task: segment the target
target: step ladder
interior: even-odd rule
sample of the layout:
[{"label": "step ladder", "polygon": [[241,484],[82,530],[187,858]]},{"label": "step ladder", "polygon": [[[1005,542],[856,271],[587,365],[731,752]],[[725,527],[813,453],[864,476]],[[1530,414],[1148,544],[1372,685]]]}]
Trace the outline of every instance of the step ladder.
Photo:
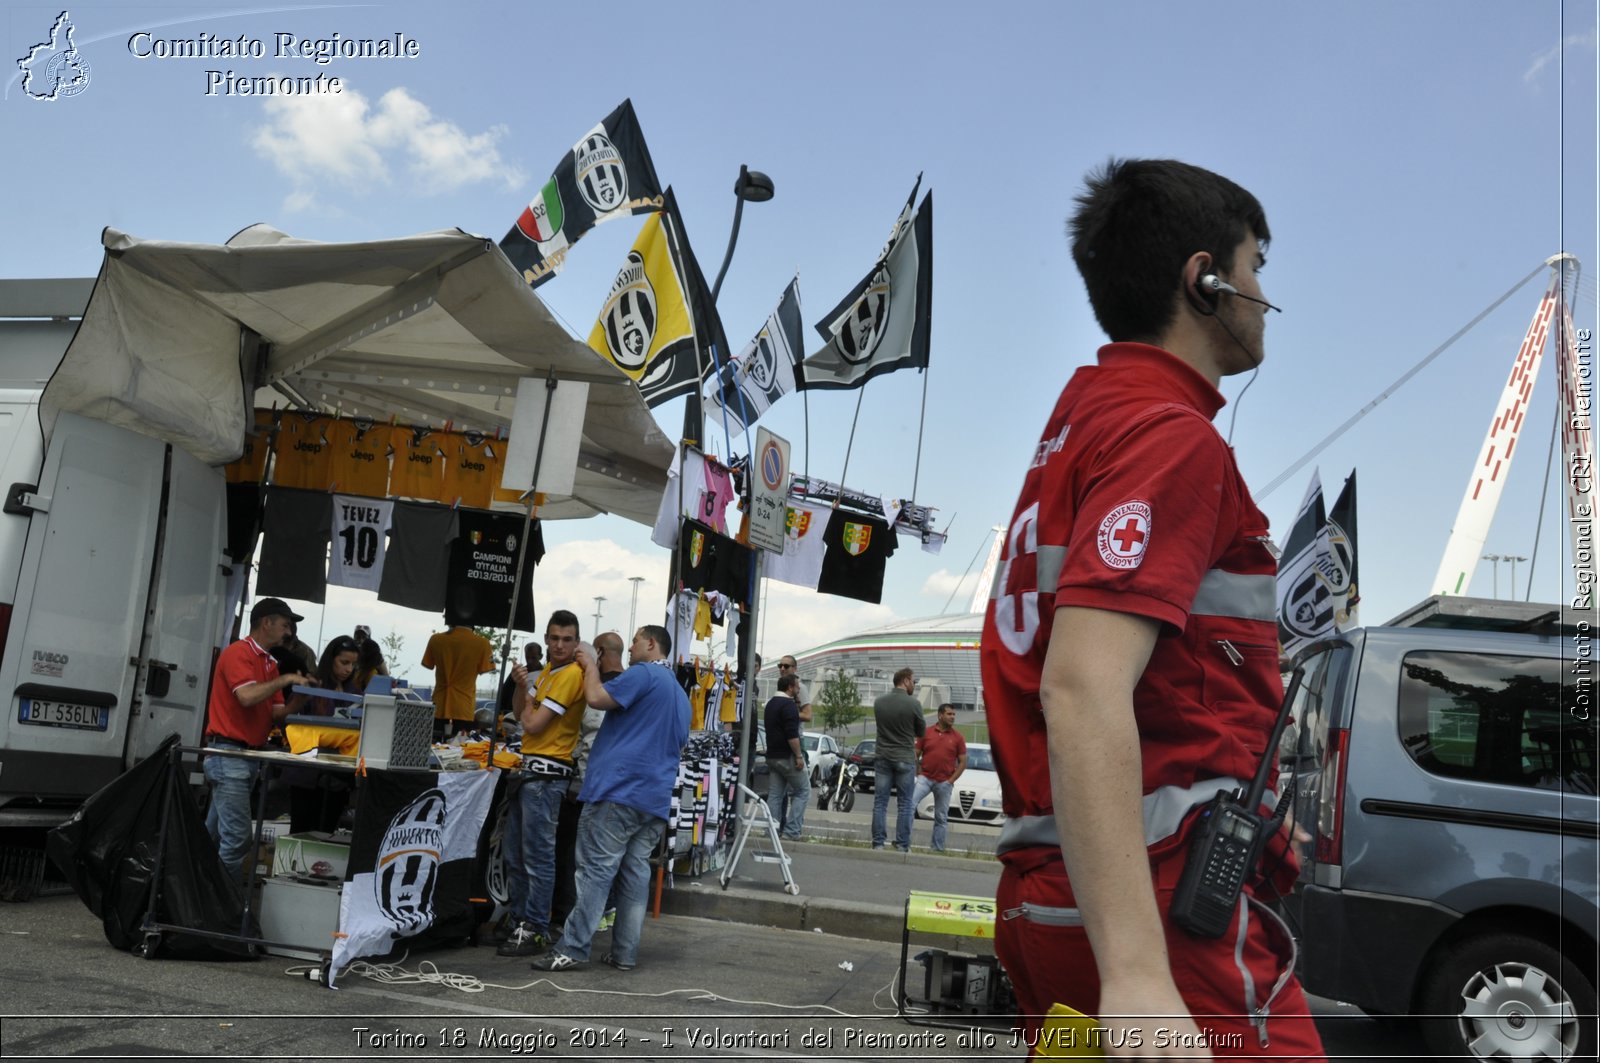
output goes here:
[{"label": "step ladder", "polygon": [[743,796],[743,810],[733,850],[720,875],[721,886],[725,891],[734,875],[753,829],[763,830],[772,847],[771,853],[752,849],[750,854],[756,863],[774,863],[779,865],[785,884],[785,891],[791,895],[798,895],[799,889],[792,872],[791,860],[783,848],[780,832],[780,825],[772,815],[766,800],[741,783],[739,788]]}]

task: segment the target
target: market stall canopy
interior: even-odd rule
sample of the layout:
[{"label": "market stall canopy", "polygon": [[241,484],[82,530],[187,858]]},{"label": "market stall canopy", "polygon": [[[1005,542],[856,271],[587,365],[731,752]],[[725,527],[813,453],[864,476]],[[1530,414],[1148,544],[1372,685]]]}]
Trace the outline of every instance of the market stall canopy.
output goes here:
[{"label": "market stall canopy", "polygon": [[60,412],[72,411],[172,443],[215,465],[240,456],[252,406],[288,405],[330,413],[491,432],[510,426],[519,377],[589,382],[576,482],[572,495],[551,497],[539,514],[552,520],[611,513],[653,524],[673,450],[629,378],[566,332],[490,239],[451,229],[399,239],[333,244],[295,239],[257,224],[220,246],[143,240],[108,227],[103,234],[105,257],[81,325],[41,399],[41,417],[47,439]]}]

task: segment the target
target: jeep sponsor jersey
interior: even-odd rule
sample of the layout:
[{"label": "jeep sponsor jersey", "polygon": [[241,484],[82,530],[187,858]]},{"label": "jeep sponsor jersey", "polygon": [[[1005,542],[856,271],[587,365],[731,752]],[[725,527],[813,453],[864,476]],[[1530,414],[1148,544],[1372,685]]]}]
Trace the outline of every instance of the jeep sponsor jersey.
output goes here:
[{"label": "jeep sponsor jersey", "polygon": [[260,485],[268,457],[272,429],[276,414],[272,410],[256,409],[253,413],[253,423],[245,438],[243,452],[240,458],[224,466],[225,483]]},{"label": "jeep sponsor jersey", "polygon": [[330,420],[318,414],[294,410],[282,413],[273,448],[274,460],[272,479],[277,486],[323,491],[327,490],[331,449],[325,433]]},{"label": "jeep sponsor jersey", "polygon": [[331,549],[327,575],[327,584],[377,592],[381,584],[393,506],[393,501],[338,495],[332,499]]},{"label": "jeep sponsor jersey", "polygon": [[328,426],[326,434],[331,450],[329,473],[330,487],[337,492],[375,498],[387,498],[391,431],[388,426],[379,426],[367,419],[343,418],[334,421]]},{"label": "jeep sponsor jersey", "polygon": [[475,690],[478,676],[495,670],[491,644],[485,637],[465,627],[454,627],[447,631],[431,634],[420,664],[435,671],[434,703],[436,720],[470,721],[475,717]]},{"label": "jeep sponsor jersey", "polygon": [[497,439],[480,433],[469,432],[451,436],[445,447],[448,457],[444,479],[444,497],[446,501],[473,508],[488,509],[500,480],[504,462],[504,447]]},{"label": "jeep sponsor jersey", "polygon": [[791,501],[786,511],[784,549],[781,555],[769,552],[765,559],[763,573],[766,577],[810,589],[816,589],[820,578],[825,550],[825,534],[830,512],[829,508]]},{"label": "jeep sponsor jersey", "polygon": [[838,509],[831,512],[824,535],[825,552],[817,586],[819,592],[875,603],[880,603],[887,558],[896,550],[896,537],[885,520]]},{"label": "jeep sponsor jersey", "polygon": [[1064,390],[1036,449],[1003,544],[1002,563],[982,631],[981,664],[993,744],[1008,817],[1046,815],[1053,807],[1038,686],[1057,608],[1070,605],[1134,614],[1161,622],[1161,634],[1132,698],[1142,751],[1143,792],[1219,777],[1250,778],[1263,752],[1283,692],[1278,671],[1273,557],[1267,544],[1267,521],[1252,502],[1230,449],[1210,422],[1224,399],[1199,373],[1158,347],[1116,342],[1101,348],[1098,365],[1079,368]]},{"label": "jeep sponsor jersey", "polygon": [[427,501],[444,501],[444,482],[449,434],[422,427],[416,428],[401,426],[391,430],[391,444],[393,459],[389,488],[389,495]]}]

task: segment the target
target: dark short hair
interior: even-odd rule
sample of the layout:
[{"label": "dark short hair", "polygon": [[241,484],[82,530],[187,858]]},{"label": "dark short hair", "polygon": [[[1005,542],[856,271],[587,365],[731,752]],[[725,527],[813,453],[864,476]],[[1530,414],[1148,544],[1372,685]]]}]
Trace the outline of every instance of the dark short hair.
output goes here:
[{"label": "dark short hair", "polygon": [[780,693],[793,692],[797,692],[799,685],[799,681],[798,676],[790,674],[779,677],[777,684],[777,688]]},{"label": "dark short hair", "polygon": [[909,667],[904,667],[895,672],[892,679],[893,685],[898,686],[907,679],[914,675],[914,670]]},{"label": "dark short hair", "polygon": [[1265,246],[1271,235],[1258,199],[1241,186],[1210,171],[1174,160],[1110,159],[1103,168],[1089,173],[1068,226],[1074,261],[1085,283],[1096,319],[1112,341],[1152,341],[1171,324],[1175,313],[1174,302],[1184,263],[1196,252],[1209,252],[1217,273],[1232,273],[1235,247],[1251,234]]},{"label": "dark short hair", "polygon": [[580,634],[578,617],[570,611],[562,609],[553,611],[548,618],[546,628],[547,633],[552,628],[571,628]]},{"label": "dark short hair", "polygon": [[665,627],[659,625],[647,624],[641,626],[639,630],[647,638],[654,642],[664,657],[670,657],[672,644],[671,636]]},{"label": "dark short hair", "polygon": [[952,712],[956,711],[956,707],[951,703],[946,702],[939,705],[939,711],[942,712],[947,709],[951,710]]}]

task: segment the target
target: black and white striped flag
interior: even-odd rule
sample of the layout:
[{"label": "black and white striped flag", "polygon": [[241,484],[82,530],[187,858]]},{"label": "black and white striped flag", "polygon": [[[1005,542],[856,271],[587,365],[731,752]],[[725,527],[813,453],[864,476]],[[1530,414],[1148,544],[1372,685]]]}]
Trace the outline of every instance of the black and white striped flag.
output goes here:
[{"label": "black and white striped flag", "polygon": [[724,421],[729,431],[740,431],[757,420],[776,401],[796,388],[796,372],[803,340],[800,294],[796,277],[785,290],[777,306],[758,333],[732,363],[724,366],[710,397],[713,422]]}]

